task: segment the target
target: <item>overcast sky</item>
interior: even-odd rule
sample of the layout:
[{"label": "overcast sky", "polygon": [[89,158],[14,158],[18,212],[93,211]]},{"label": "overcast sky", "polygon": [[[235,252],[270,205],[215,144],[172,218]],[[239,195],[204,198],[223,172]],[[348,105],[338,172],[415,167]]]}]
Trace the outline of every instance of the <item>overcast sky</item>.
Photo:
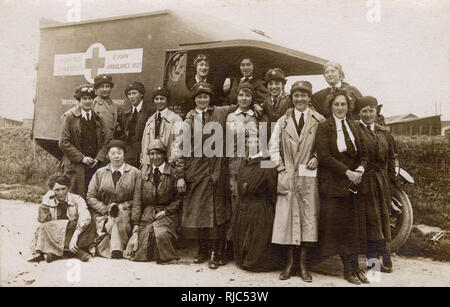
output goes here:
[{"label": "overcast sky", "polygon": [[[358,88],[363,94],[375,96],[384,105],[382,112],[386,116],[409,113],[424,116],[434,115],[436,111],[443,114],[442,120],[450,120],[450,74],[449,70],[450,42],[450,0],[381,0],[380,23],[369,22],[367,18],[368,3],[374,0],[207,0],[81,0],[81,21],[85,20],[167,9],[194,11],[219,17],[244,29],[260,29],[277,41],[289,47],[323,58],[340,62],[344,69],[347,81]],[[2,28],[0,35],[0,58],[6,71],[0,75],[0,115],[15,119],[31,118],[33,114],[33,98],[35,94],[35,83],[39,41],[39,18],[45,18],[65,22],[68,8],[67,3],[74,0],[0,0],[0,21]],[[312,78],[314,92],[326,86],[322,76]]]}]

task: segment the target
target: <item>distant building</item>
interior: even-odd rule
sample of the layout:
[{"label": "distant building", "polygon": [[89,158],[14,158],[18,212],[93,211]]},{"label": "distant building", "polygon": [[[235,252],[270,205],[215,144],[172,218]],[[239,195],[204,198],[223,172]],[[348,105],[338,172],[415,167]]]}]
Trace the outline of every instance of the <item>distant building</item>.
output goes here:
[{"label": "distant building", "polygon": [[385,118],[386,125],[390,130],[392,134],[397,135],[441,135],[441,126],[440,115],[431,116],[425,117],[417,117],[416,115],[409,113],[411,114],[393,116]]},{"label": "distant building", "polygon": [[446,136],[450,136],[450,121],[441,121],[441,135]]},{"label": "distant building", "polygon": [[23,122],[21,121],[14,120],[3,117],[0,117],[0,128],[8,128],[22,126],[23,124]]}]

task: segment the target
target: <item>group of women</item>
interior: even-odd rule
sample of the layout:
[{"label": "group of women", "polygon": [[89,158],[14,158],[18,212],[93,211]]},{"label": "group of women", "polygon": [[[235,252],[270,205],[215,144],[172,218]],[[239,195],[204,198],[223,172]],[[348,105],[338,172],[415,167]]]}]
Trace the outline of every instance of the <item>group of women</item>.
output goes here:
[{"label": "group of women", "polygon": [[[40,224],[33,241],[33,260],[45,259],[49,262],[69,252],[86,262],[93,254],[109,258],[126,258],[135,261],[179,262],[176,246],[178,237],[198,240],[198,249],[193,263],[208,262],[209,269],[217,269],[233,258],[239,267],[252,271],[266,271],[282,269],[279,279],[287,279],[296,273],[306,282],[312,281],[308,260],[311,251],[324,256],[340,255],[343,264],[345,279],[354,284],[369,283],[358,261],[358,255],[366,254],[367,258],[383,257],[382,272],[392,272],[392,264],[389,254],[390,228],[390,183],[395,179],[393,141],[386,129],[377,123],[377,100],[369,96],[363,97],[358,90],[343,81],[344,74],[340,64],[329,62],[324,65],[324,76],[330,87],[313,94],[312,84],[307,81],[294,82],[288,95],[284,90],[286,79],[281,68],[268,69],[263,80],[256,78],[253,59],[246,57],[240,61],[241,77],[226,80],[222,89],[226,96],[220,103],[213,103],[216,86],[211,85],[208,77],[210,64],[206,55],[199,55],[194,61],[197,74],[187,82],[190,86],[193,107],[183,119],[169,109],[170,91],[159,87],[151,93],[156,112],[150,115],[143,101],[146,88],[139,82],[130,83],[125,90],[129,103],[126,108],[117,109],[108,96],[114,84],[110,76],[98,75],[93,85],[78,86],[74,95],[80,103],[64,114],[60,143],[64,156],[61,166],[66,173],[57,173],[49,179],[49,191],[44,198],[39,213]],[[211,155],[202,151],[212,136],[212,130],[204,129],[200,142],[192,132],[188,141],[188,154],[180,155],[178,128],[194,131],[196,127],[204,127],[209,123],[220,125],[226,134],[217,146],[221,148],[231,137],[234,141],[231,155]],[[259,123],[276,123],[274,129],[262,134]],[[239,146],[239,134],[244,134],[245,146]]]}]

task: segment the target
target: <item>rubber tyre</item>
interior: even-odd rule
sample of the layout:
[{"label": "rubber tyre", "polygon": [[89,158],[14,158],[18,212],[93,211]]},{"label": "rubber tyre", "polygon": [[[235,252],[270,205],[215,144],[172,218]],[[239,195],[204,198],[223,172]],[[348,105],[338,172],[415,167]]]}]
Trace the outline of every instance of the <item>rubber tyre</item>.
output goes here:
[{"label": "rubber tyre", "polygon": [[402,213],[397,216],[397,220],[398,219],[394,228],[391,227],[392,233],[392,239],[389,245],[391,253],[398,251],[405,243],[409,237],[411,233],[413,225],[413,211],[411,203],[407,194],[401,189],[397,187],[392,187],[392,190],[391,190],[393,198],[397,199],[402,205]]}]

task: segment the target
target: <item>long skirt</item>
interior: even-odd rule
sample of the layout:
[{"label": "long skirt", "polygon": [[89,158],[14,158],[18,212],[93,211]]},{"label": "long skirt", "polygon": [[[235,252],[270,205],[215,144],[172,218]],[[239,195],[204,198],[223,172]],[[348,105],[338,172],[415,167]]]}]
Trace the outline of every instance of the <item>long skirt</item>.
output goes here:
[{"label": "long skirt", "polygon": [[387,243],[391,241],[390,216],[389,217],[390,210],[391,194],[387,176],[381,172],[377,171],[371,171],[367,176],[364,183],[367,187],[368,193],[358,198],[358,214],[361,225],[361,229],[366,233],[367,239],[367,256],[370,258],[382,256],[386,250]]},{"label": "long skirt", "polygon": [[139,226],[138,243],[138,249],[134,255],[130,259],[133,261],[149,261],[154,260],[160,263],[176,259],[177,261],[179,258],[175,246],[178,237],[176,229],[179,223],[179,219],[178,214],[164,217],[154,221],[152,218],[159,210],[151,206],[149,206],[144,209],[143,218]]},{"label": "long skirt", "polygon": [[280,263],[281,255],[280,247],[271,243],[274,217],[275,212],[273,206],[263,198],[255,196],[251,197],[246,197],[242,198],[233,215],[233,244],[235,261],[241,268],[252,271],[268,271],[280,268],[282,264]]},{"label": "long skirt", "polygon": [[339,197],[321,198],[320,205],[319,238],[319,242],[320,252],[322,256],[343,255],[358,254],[362,254],[366,252],[366,236],[358,219],[358,213],[357,204],[353,195],[349,197]]},{"label": "long skirt", "polygon": [[111,258],[112,251],[124,251],[125,249],[131,234],[130,215],[129,209],[125,209],[119,204],[119,214],[117,217],[101,216],[96,217],[97,224],[103,224],[101,232],[97,238],[97,246],[96,251],[99,256],[106,258]]},{"label": "long skirt", "polygon": [[[40,254],[47,254],[51,253],[56,255],[62,257],[65,250],[68,250],[70,241],[76,228],[77,222],[78,221],[61,220],[51,221],[39,224],[39,225],[35,232],[31,245],[31,250],[32,258],[34,258]],[[87,228],[78,236],[77,246],[83,250],[88,251],[89,247],[95,243],[95,223],[91,222]]]}]

